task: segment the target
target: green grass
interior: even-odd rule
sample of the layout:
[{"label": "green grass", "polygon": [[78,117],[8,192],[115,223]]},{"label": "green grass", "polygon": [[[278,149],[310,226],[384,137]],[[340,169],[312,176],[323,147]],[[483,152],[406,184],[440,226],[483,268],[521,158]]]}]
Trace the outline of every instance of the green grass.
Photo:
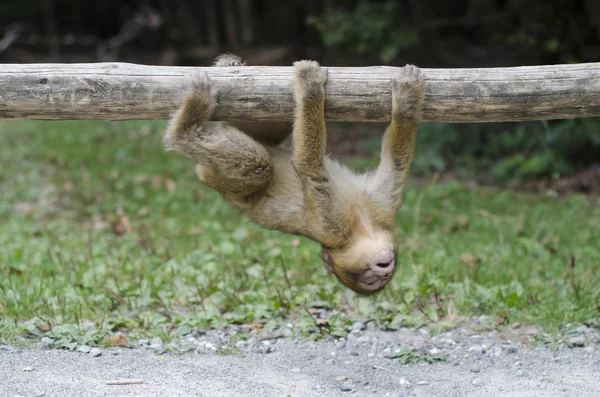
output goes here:
[{"label": "green grass", "polygon": [[[358,298],[328,275],[320,261],[318,245],[305,239],[264,230],[253,225],[195,179],[192,163],[162,150],[160,137],[163,123],[57,122],[2,122],[0,130],[0,342],[14,342],[19,335],[47,334],[64,346],[81,341],[92,344],[114,343],[104,337],[124,331],[131,339],[158,336],[164,339],[188,333],[195,327],[207,328],[246,323],[266,323],[267,330],[277,321],[294,321],[304,333],[343,335],[345,325],[352,320],[373,320],[384,329],[433,323],[432,330],[443,330],[464,316],[487,314],[500,322],[538,323],[550,330],[561,330],[568,322],[597,324],[600,313],[600,204],[598,198],[576,195],[564,198],[517,193],[486,188],[469,188],[456,183],[430,183],[424,186],[409,185],[405,193],[405,203],[397,218],[400,272],[386,290],[374,298]],[[314,307],[338,311],[325,328],[307,315]]]}]

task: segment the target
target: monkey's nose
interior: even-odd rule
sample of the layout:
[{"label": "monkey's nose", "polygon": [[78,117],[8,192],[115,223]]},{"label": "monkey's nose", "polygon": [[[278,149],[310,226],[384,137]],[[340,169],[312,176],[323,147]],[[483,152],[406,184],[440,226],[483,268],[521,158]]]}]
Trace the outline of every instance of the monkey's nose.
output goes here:
[{"label": "monkey's nose", "polygon": [[385,251],[380,253],[374,258],[375,260],[371,266],[371,270],[377,275],[383,277],[389,277],[394,271],[395,266],[394,261],[394,253],[391,251]]}]

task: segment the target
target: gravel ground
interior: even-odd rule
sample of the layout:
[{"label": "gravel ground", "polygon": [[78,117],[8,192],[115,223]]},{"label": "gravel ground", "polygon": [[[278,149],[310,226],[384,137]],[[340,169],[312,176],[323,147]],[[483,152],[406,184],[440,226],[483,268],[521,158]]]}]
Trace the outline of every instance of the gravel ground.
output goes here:
[{"label": "gravel ground", "polygon": [[[462,327],[432,337],[427,329],[401,328],[397,331],[389,332],[372,329],[364,324],[355,323],[347,339],[328,338],[314,342],[294,340],[279,332],[245,341],[231,342],[227,346],[237,346],[226,355],[215,350],[224,339],[223,333],[210,332],[194,338],[198,347],[182,354],[155,354],[160,341],[138,341],[138,347],[133,349],[115,348],[102,350],[80,345],[75,351],[49,349],[46,340],[23,350],[0,344],[0,396],[139,396],[143,395],[180,396],[394,396],[600,396],[600,336],[597,330],[582,325],[570,330],[556,351],[547,347],[532,347],[530,339],[541,331],[534,327],[509,328],[500,333],[493,331],[477,332],[471,327]],[[401,358],[418,356],[444,359],[430,363],[422,361],[403,364]],[[124,385],[108,385],[107,380],[138,379],[143,383]],[[412,354],[398,357],[398,352],[408,352]]]}]

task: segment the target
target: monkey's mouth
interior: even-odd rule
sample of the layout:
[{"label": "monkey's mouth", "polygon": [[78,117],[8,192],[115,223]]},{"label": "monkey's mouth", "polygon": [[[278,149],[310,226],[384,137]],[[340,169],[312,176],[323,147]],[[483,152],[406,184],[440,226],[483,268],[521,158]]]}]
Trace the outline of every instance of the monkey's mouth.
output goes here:
[{"label": "monkey's mouth", "polygon": [[362,286],[361,287],[368,291],[374,291],[378,290],[382,288],[387,284],[388,278],[384,278],[374,277],[366,280],[362,280],[358,283]]}]

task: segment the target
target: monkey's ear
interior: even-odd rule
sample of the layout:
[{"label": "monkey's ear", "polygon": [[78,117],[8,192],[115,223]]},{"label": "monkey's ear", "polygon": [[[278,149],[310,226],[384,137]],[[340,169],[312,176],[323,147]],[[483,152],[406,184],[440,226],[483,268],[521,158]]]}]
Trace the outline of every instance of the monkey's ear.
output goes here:
[{"label": "monkey's ear", "polygon": [[334,263],[333,258],[330,252],[323,248],[321,256],[324,262],[326,268],[328,272],[333,273]]}]

